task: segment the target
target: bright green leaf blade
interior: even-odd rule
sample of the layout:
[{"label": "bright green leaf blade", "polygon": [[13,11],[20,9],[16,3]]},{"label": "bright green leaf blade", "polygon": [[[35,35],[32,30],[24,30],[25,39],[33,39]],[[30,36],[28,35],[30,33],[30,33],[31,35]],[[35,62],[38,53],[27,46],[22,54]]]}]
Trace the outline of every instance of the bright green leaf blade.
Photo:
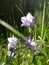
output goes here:
[{"label": "bright green leaf blade", "polygon": [[42,24],[41,35],[41,39],[43,37],[44,25],[45,13],[45,7],[46,5],[44,0],[44,4],[43,13]]},{"label": "bright green leaf blade", "polygon": [[26,40],[25,36],[23,35],[15,29],[10,25],[7,23],[1,20],[0,19],[0,24],[7,28],[16,34],[22,38]]}]

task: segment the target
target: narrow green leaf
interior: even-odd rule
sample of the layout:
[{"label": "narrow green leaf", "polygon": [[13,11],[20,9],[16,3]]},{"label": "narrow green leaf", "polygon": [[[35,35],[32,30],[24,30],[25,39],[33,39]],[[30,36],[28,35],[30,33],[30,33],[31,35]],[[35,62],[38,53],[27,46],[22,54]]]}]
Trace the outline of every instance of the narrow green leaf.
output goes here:
[{"label": "narrow green leaf", "polygon": [[44,4],[43,13],[42,24],[41,35],[41,39],[43,36],[44,24],[45,12],[45,2],[44,0]]},{"label": "narrow green leaf", "polygon": [[26,37],[19,32],[10,25],[7,23],[1,20],[0,19],[0,24],[7,28],[16,34],[22,38],[26,40]]}]

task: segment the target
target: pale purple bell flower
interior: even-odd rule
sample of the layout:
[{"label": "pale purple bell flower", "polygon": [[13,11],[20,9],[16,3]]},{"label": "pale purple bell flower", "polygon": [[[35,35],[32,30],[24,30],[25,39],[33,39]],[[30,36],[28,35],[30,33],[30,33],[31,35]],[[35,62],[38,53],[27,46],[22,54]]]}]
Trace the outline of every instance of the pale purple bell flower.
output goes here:
[{"label": "pale purple bell flower", "polygon": [[23,42],[27,47],[28,45],[31,50],[32,51],[34,51],[35,41],[34,43],[34,38],[32,36],[28,36],[27,39],[27,41],[24,40]]},{"label": "pale purple bell flower", "polygon": [[23,26],[30,27],[34,26],[35,21],[35,17],[32,16],[30,12],[26,15],[28,16],[25,16],[21,17],[22,24],[20,25]]},{"label": "pale purple bell flower", "polygon": [[18,43],[18,39],[17,38],[13,36],[14,37],[9,37],[8,40],[9,44],[8,42],[8,50],[10,50],[10,48],[16,49],[16,47]]},{"label": "pale purple bell flower", "polygon": [[[27,39],[29,41],[25,41],[24,39],[23,43],[30,48],[30,49],[33,53],[35,51],[36,53],[37,54],[41,53],[40,52],[39,50],[40,44],[37,40],[37,43],[34,42],[34,37],[30,36],[28,36]],[[35,46],[36,46],[36,50],[35,50]]]}]

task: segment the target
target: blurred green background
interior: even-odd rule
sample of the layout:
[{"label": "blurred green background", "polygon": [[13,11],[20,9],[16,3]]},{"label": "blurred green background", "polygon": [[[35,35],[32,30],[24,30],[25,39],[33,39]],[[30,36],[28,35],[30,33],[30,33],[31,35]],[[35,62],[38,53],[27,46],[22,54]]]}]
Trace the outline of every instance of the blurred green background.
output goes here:
[{"label": "blurred green background", "polygon": [[[35,17],[35,21],[37,22],[35,22],[37,25],[37,31],[36,29],[37,36],[41,34],[41,26],[42,16],[43,12],[44,2],[45,1],[46,5],[45,14],[44,27],[45,25],[44,29],[44,33],[45,33],[45,29],[47,29],[46,36],[44,40],[46,41],[46,45],[48,43],[49,45],[49,0],[5,0],[0,0],[0,19],[1,19],[12,26],[17,30],[23,34],[25,35],[23,36],[28,36],[29,34],[26,27],[21,27],[21,17],[25,15],[27,15],[28,11],[29,12]],[[7,49],[7,44],[6,46],[7,42],[7,38],[13,36],[13,34],[14,34],[16,38],[16,36],[19,38],[19,36],[16,35],[15,34],[0,24],[0,45],[1,43],[0,48],[0,53],[1,51],[0,56],[0,61],[6,61],[3,59],[7,58],[3,56],[6,56],[6,52],[8,51],[4,51]],[[17,58],[20,62],[21,63],[23,61],[23,62],[21,65],[24,65],[25,65],[25,64],[22,64],[27,62],[26,61],[27,61],[31,63],[32,63],[32,60],[33,55],[32,55],[31,51],[28,50],[30,49],[25,49],[23,54],[23,52],[21,52],[23,56],[25,52],[25,56],[26,55],[29,53],[31,54],[30,58],[28,58],[30,59],[26,58],[27,56],[23,59],[20,57],[20,59]],[[43,62],[43,64],[44,65],[45,62],[46,64],[45,60],[46,61],[45,57],[43,56],[39,56],[38,58],[38,56],[35,58],[39,60],[36,60],[40,63],[39,59],[40,60]],[[34,35],[34,26],[32,29],[32,35]],[[43,49],[47,50],[48,48],[49,50],[49,47],[46,49],[46,47]],[[48,52],[48,57],[49,57],[49,53]],[[18,64],[19,65],[20,65],[19,63],[16,61]],[[22,43],[21,40],[20,43]],[[43,61],[44,58],[44,62]],[[23,60],[24,60],[25,60],[24,62]],[[14,64],[16,65],[16,63]],[[26,64],[26,65],[27,65],[29,64]],[[32,65],[34,64],[32,64],[30,64]],[[39,65],[38,63],[37,65]],[[29,51],[26,51],[27,50]],[[47,53],[46,51],[45,52]]]},{"label": "blurred green background", "polygon": [[[21,33],[25,34],[23,31],[26,29],[24,28],[23,28],[19,25],[21,25],[21,18],[23,15],[15,5],[16,4],[23,12],[25,16],[28,12],[31,12],[32,15],[35,16],[36,19],[40,19],[41,15],[42,15],[43,7],[44,0],[0,0],[0,19],[4,20],[5,21],[11,25],[15,28],[19,30]],[[10,31],[1,25],[0,26],[0,41],[2,37],[3,38],[8,38],[6,37],[10,35],[9,31],[10,33]],[[46,22],[45,20],[46,24],[49,20],[49,0],[45,0],[46,4],[46,15],[45,17],[46,19],[45,18]]]}]

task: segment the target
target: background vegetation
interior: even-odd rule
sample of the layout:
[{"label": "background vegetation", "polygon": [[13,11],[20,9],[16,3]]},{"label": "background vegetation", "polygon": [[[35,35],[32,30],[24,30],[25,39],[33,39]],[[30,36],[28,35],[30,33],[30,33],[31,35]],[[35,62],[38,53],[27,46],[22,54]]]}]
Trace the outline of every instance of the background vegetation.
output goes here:
[{"label": "background vegetation", "polygon": [[[19,36],[15,34],[0,24],[0,64],[5,63],[5,61],[6,61],[6,65],[10,65],[14,64],[12,65],[49,65],[49,63],[47,63],[47,61],[49,58],[49,51],[48,53],[49,50],[49,0],[5,0],[0,0],[0,19],[1,19],[12,26],[13,27],[20,32],[21,32],[21,35],[22,33],[25,37],[29,35],[29,33],[28,33],[26,28],[25,27],[21,27],[21,17],[25,15],[29,12],[35,17],[35,20],[37,25],[36,32],[37,36],[41,34],[41,23],[43,15],[43,13],[44,1],[45,1],[45,7],[46,5],[45,9],[45,13],[44,18],[45,16],[44,21],[44,33],[43,34],[45,34],[45,36],[44,40],[46,41],[46,44],[48,47],[45,47],[45,52],[47,55],[48,59],[44,58],[46,57],[42,55],[43,56],[38,56],[35,58],[36,60],[35,62],[32,58],[33,58],[33,53],[27,48],[26,47],[24,51],[24,48],[21,53],[19,53],[21,52],[17,53],[17,55],[16,59],[14,59],[12,58],[12,60],[10,60],[11,58],[9,59],[6,58],[7,52],[7,45],[8,43],[7,38],[13,36],[14,34],[14,36],[19,38],[21,40]],[[32,35],[34,35],[34,29],[33,27],[32,29],[33,30],[32,33],[31,31]],[[45,28],[47,30],[46,33],[46,35],[45,32]],[[30,57],[28,57],[28,54],[30,54]],[[12,64],[9,63],[9,61],[11,61]],[[22,44],[20,41],[20,46]],[[33,60],[34,62],[34,64],[33,64]],[[6,59],[8,60],[7,62]],[[24,54],[24,58],[23,56]]]}]

